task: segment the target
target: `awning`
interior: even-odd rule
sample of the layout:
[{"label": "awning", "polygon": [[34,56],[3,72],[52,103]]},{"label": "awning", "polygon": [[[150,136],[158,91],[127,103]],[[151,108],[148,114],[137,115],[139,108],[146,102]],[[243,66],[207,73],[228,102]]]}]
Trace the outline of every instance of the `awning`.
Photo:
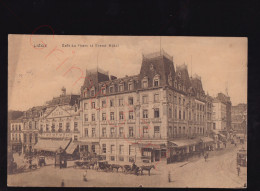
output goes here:
[{"label": "awning", "polygon": [[75,144],[80,145],[99,145],[99,142],[83,141],[74,141]]},{"label": "awning", "polygon": [[72,154],[77,147],[77,144],[76,144],[72,142],[71,142],[67,149],[66,148],[66,153],[71,154]]},{"label": "awning", "polygon": [[36,145],[35,144],[34,149],[44,151],[49,151],[54,152],[58,150],[59,148],[66,149],[70,142],[70,140],[48,140],[40,139]]},{"label": "awning", "polygon": [[163,142],[162,144],[156,143],[136,143],[134,144],[133,145],[133,146],[141,148],[145,148],[158,149],[166,148],[166,146]]},{"label": "awning", "polygon": [[184,139],[186,140],[182,140],[168,141],[170,142],[170,146],[173,147],[182,147],[195,145],[199,143],[201,141],[198,139]]},{"label": "awning", "polygon": [[202,137],[201,140],[202,142],[207,143],[213,142],[215,141],[211,138],[207,137]]}]

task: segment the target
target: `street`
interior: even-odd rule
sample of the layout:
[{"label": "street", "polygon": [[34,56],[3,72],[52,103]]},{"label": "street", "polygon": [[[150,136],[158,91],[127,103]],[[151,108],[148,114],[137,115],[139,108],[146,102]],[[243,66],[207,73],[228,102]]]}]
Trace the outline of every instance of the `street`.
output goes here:
[{"label": "street", "polygon": [[[151,176],[148,176],[147,171],[144,171],[144,176],[137,176],[129,174],[124,174],[121,172],[105,172],[93,170],[87,170],[87,182],[83,182],[83,174],[85,170],[81,169],[74,169],[72,166],[73,162],[72,161],[68,168],[62,169],[56,168],[52,165],[50,166],[46,166],[30,172],[26,172],[18,174],[8,175],[8,186],[47,187],[60,187],[63,179],[66,187],[138,187],[141,185],[144,187],[191,187],[232,188],[239,188],[244,187],[244,185],[247,181],[247,174],[246,167],[241,167],[240,177],[237,174],[236,157],[237,151],[241,146],[236,147],[229,144],[225,150],[209,152],[209,157],[206,162],[203,157],[199,158],[195,158],[188,161],[169,164],[158,163],[155,169],[151,169]],[[168,174],[170,170],[171,182],[168,182]]]}]

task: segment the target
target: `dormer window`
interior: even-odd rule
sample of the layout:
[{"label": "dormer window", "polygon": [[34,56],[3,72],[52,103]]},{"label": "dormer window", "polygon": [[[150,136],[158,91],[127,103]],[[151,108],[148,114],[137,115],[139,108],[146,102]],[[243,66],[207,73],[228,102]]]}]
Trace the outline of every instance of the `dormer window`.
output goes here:
[{"label": "dormer window", "polygon": [[115,92],[114,91],[114,86],[110,86],[109,91],[111,93]]},{"label": "dormer window", "polygon": [[142,88],[148,88],[148,79],[149,78],[145,77],[144,78],[142,81]]},{"label": "dormer window", "polygon": [[128,90],[131,90],[129,91],[133,90],[133,82],[129,82],[128,86]]},{"label": "dormer window", "polygon": [[90,96],[91,95],[93,98],[95,95],[95,89],[92,89],[91,92]]},{"label": "dormer window", "polygon": [[106,87],[104,85],[101,89],[102,94],[105,95],[106,93]]},{"label": "dormer window", "polygon": [[119,84],[119,92],[123,92],[124,90],[124,84]]},{"label": "dormer window", "polygon": [[160,76],[158,75],[157,74],[154,78],[153,83],[154,87],[158,87],[159,85],[159,80]]},{"label": "dormer window", "polygon": [[180,83],[179,85],[179,90],[181,90],[181,86],[182,87]]},{"label": "dormer window", "polygon": [[174,87],[177,88],[177,83],[178,82],[174,81]]}]

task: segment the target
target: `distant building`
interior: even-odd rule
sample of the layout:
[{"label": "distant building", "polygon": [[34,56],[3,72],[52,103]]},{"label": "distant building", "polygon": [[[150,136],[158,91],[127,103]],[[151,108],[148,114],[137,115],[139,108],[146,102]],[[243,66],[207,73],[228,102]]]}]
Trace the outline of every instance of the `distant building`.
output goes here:
[{"label": "distant building", "polygon": [[235,106],[232,106],[232,111],[231,115],[232,121],[232,128],[234,132],[239,133],[247,133],[247,104],[242,104],[242,103]]},{"label": "distant building", "polygon": [[[46,103],[46,105],[42,107],[40,111],[40,115],[38,119],[39,127],[39,141],[37,145],[35,145],[35,150],[40,151],[55,152],[62,147],[62,149],[66,149],[72,140],[78,141],[80,135],[80,131],[82,123],[80,115],[79,95],[66,94],[66,90],[63,86],[62,91],[60,96],[54,98]],[[71,152],[73,152],[76,148],[73,144]]]},{"label": "distant building", "polygon": [[231,104],[230,97],[222,93],[218,93],[217,97],[214,98],[213,103],[213,130],[230,131],[231,129]]},{"label": "distant building", "polygon": [[10,130],[10,140],[11,148],[13,152],[22,152],[22,148],[23,132],[22,134],[23,126],[23,122],[21,117],[19,118],[11,121]]}]

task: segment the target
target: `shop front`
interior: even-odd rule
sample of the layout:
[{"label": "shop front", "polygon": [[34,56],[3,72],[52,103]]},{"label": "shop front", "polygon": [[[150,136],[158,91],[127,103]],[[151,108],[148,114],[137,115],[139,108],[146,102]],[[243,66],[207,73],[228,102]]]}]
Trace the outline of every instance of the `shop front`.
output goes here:
[{"label": "shop front", "polygon": [[161,161],[166,161],[166,144],[164,143],[157,143],[153,144],[149,143],[137,143],[133,145],[136,147],[137,147],[141,154],[137,153],[137,161],[147,163],[149,163]]},{"label": "shop front", "polygon": [[184,140],[179,140],[169,141],[168,146],[170,153],[167,160],[168,163],[178,162],[186,160],[193,156],[201,153],[201,141],[198,139],[186,139]]}]

